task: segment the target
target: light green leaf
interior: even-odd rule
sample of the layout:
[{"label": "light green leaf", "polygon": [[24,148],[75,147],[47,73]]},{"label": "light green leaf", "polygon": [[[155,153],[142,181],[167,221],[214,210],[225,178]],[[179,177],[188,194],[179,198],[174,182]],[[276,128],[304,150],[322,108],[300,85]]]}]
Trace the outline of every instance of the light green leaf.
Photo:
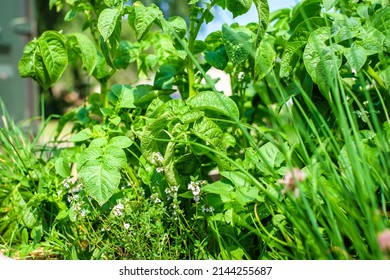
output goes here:
[{"label": "light green leaf", "polygon": [[269,173],[268,169],[268,165],[269,166],[275,170],[277,170],[285,160],[284,156],[276,146],[270,142],[269,142],[259,148],[260,155],[257,155],[258,159],[258,163],[256,165],[259,170],[265,173]]},{"label": "light green leaf", "polygon": [[228,198],[233,190],[234,190],[234,187],[232,185],[222,181],[217,181],[215,182],[207,185],[201,188],[201,191],[207,193],[213,194],[217,194]]},{"label": "light green leaf", "polygon": [[259,192],[257,188],[256,187],[244,186],[240,186],[236,187],[236,198],[237,202],[244,206],[245,205],[249,203],[253,202],[259,199],[258,192]]},{"label": "light green leaf", "polygon": [[65,158],[61,157],[57,159],[55,163],[55,167],[57,174],[58,174],[64,178],[70,176],[70,166],[69,162]]},{"label": "light green leaf", "polygon": [[165,29],[166,25],[164,23],[163,27],[164,31],[168,34],[173,38],[174,38],[174,34],[171,34],[171,31],[174,31],[180,38],[184,38],[187,32],[187,25],[185,21],[182,17],[176,16],[172,17],[170,17],[168,22],[167,22],[171,28]]},{"label": "light green leaf", "polygon": [[385,35],[374,27],[367,25],[368,26],[363,26],[363,27],[360,31],[357,37],[358,38],[355,42],[356,45],[364,48],[368,56],[381,52],[385,49],[386,41],[387,40]]},{"label": "light green leaf", "polygon": [[104,154],[101,160],[108,165],[112,169],[120,169],[120,168],[125,166],[127,162],[127,158],[125,153],[122,148],[112,146],[110,145],[104,150]]},{"label": "light green leaf", "polygon": [[223,147],[222,142],[223,136],[223,132],[221,128],[213,121],[206,117],[203,117],[203,118],[196,121],[193,126],[193,130],[195,134],[209,144],[210,144],[215,147],[219,147],[219,148]]},{"label": "light green leaf", "polygon": [[99,160],[103,155],[103,151],[101,147],[95,146],[91,147],[91,146],[84,150],[78,158],[77,163],[77,168],[78,172],[86,163],[96,162],[95,163],[99,161]]},{"label": "light green leaf", "polygon": [[92,197],[94,199],[101,205],[102,205],[110,199],[112,195],[118,191],[118,187],[121,179],[121,175],[118,169],[113,168],[105,162],[100,162],[92,161],[86,163],[81,169],[79,173],[79,177],[83,180],[84,184],[84,189],[87,195]]},{"label": "light green leaf", "polygon": [[134,10],[134,18],[128,20],[134,20],[134,22],[129,23],[135,28],[137,40],[141,40],[143,37],[149,30],[153,23],[156,19],[162,17],[162,13],[160,9],[154,4],[150,5],[151,6],[146,7],[141,3],[138,1],[133,4]]},{"label": "light green leaf", "polygon": [[110,37],[113,33],[118,23],[118,20],[121,14],[121,13],[118,9],[114,9],[108,8],[102,11],[99,16],[97,26],[100,33],[103,38],[104,42],[106,42]]},{"label": "light green leaf", "polygon": [[323,4],[326,11],[328,11],[336,5],[339,1],[340,0],[323,0]]},{"label": "light green leaf", "polygon": [[337,43],[351,39],[356,37],[359,33],[362,28],[361,24],[359,19],[357,18],[349,17],[351,18],[346,18],[342,20],[336,20],[333,22],[332,29],[332,36],[335,42]]},{"label": "light green leaf", "polygon": [[225,47],[228,56],[233,65],[237,65],[241,63],[246,60],[249,55],[254,51],[252,50],[253,43],[252,37],[247,29],[234,30],[227,25],[225,23],[222,27],[222,37]]},{"label": "light green leaf", "polygon": [[104,0],[104,3],[109,7],[116,6],[119,2],[119,0]]},{"label": "light green leaf", "polygon": [[260,43],[258,48],[256,52],[255,61],[255,75],[258,80],[259,80],[265,77],[273,68],[275,62],[276,54],[276,53],[273,48],[266,40],[262,40]]},{"label": "light green leaf", "polygon": [[249,187],[251,184],[251,180],[243,173],[239,171],[221,171],[220,173],[223,177],[228,179],[232,182],[234,186],[242,186]]},{"label": "light green leaf", "polygon": [[367,59],[367,53],[364,48],[357,45],[352,45],[351,48],[347,49],[344,51],[344,55],[346,58],[348,63],[353,70],[353,71],[357,72],[362,68],[365,63]]},{"label": "light green leaf", "polygon": [[390,6],[386,6],[388,7],[383,8],[375,13],[372,18],[372,26],[382,33],[387,37],[387,46],[389,49],[390,33]]},{"label": "light green leaf", "polygon": [[109,145],[116,146],[114,147],[122,148],[122,149],[130,147],[133,143],[133,142],[129,137],[123,136],[118,136],[113,138],[109,141]]},{"label": "light green leaf", "polygon": [[216,93],[212,91],[203,91],[205,92],[200,92],[187,100],[187,105],[193,108],[204,110],[205,109],[213,111],[217,113],[222,114],[228,117],[235,118],[239,118],[239,111],[237,106],[234,101],[230,98],[222,94]]},{"label": "light green leaf", "polygon": [[71,138],[70,141],[75,142],[79,142],[84,141],[90,139],[93,135],[93,133],[90,128],[87,128],[80,131]]}]

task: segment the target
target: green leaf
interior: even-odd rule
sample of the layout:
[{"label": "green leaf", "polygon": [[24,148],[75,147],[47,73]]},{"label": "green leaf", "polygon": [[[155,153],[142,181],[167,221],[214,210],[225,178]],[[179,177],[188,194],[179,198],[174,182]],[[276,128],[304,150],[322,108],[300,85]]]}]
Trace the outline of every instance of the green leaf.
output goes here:
[{"label": "green leaf", "polygon": [[101,147],[97,146],[91,146],[87,148],[82,152],[77,161],[77,170],[81,170],[82,167],[87,163],[91,162],[95,162],[103,156],[103,151]]},{"label": "green leaf", "polygon": [[256,52],[255,61],[255,75],[258,80],[259,80],[265,77],[273,68],[275,62],[276,54],[276,53],[273,48],[266,40],[262,40],[260,43],[258,48]]},{"label": "green leaf", "polygon": [[179,65],[176,63],[166,63],[162,65],[161,65],[156,74],[154,81],[154,86],[159,89],[167,89],[171,88],[173,83],[175,80],[175,75],[182,69],[183,65]]},{"label": "green leaf", "polygon": [[81,58],[83,65],[83,66],[87,71],[89,75],[92,75],[97,63],[97,51],[93,42],[85,35],[81,33],[74,33],[70,35],[70,38],[74,38],[77,42],[76,47]]},{"label": "green leaf", "polygon": [[244,206],[245,205],[253,202],[259,199],[258,192],[259,192],[257,188],[256,187],[244,186],[239,186],[237,187],[236,188],[236,198],[237,202]]},{"label": "green leaf", "polygon": [[64,20],[67,21],[71,21],[75,19],[79,11],[79,9],[77,8],[71,8],[73,9],[69,10],[65,16]]},{"label": "green leaf", "polygon": [[121,179],[121,174],[118,169],[116,169],[109,165],[108,163],[99,161],[90,161],[85,164],[81,169],[79,173],[79,177],[83,180],[84,184],[84,189],[87,195],[92,197],[94,199],[101,205],[102,205],[110,199],[112,195],[118,191],[118,187]]},{"label": "green leaf", "polygon": [[356,46],[360,46],[364,48],[368,56],[381,52],[385,49],[386,43],[386,36],[375,28],[376,27],[368,26],[363,26],[363,27],[360,31],[355,42]]},{"label": "green leaf", "polygon": [[327,93],[327,92],[331,86],[332,82],[335,78],[335,73],[337,73],[342,61],[337,52],[341,52],[342,48],[340,45],[334,44],[327,46],[325,43],[330,37],[329,31],[327,27],[321,27],[312,33],[310,36],[303,55],[304,64],[309,74],[314,82],[317,83],[323,93]]},{"label": "green leaf", "polygon": [[357,45],[352,45],[351,48],[347,49],[344,51],[344,55],[346,58],[348,63],[353,70],[353,71],[358,72],[362,68],[365,63],[367,59],[367,54],[366,50],[362,47]]},{"label": "green leaf", "polygon": [[230,198],[230,194],[234,189],[234,187],[230,184],[226,182],[222,181],[218,181],[213,183],[202,187],[201,190],[201,191],[206,193],[217,194],[228,198],[229,196]]},{"label": "green leaf", "polygon": [[55,163],[55,167],[57,174],[65,178],[66,177],[70,176],[70,165],[67,159],[61,157],[57,159]]},{"label": "green leaf", "polygon": [[68,63],[68,58],[63,35],[54,31],[45,31],[39,39],[34,40],[27,44],[24,50],[23,55],[19,62],[19,70],[22,77],[30,77],[37,81],[43,88],[47,89],[59,80],[65,70]]},{"label": "green leaf", "polygon": [[336,5],[339,1],[340,0],[323,0],[323,4],[326,11],[328,11]]},{"label": "green leaf", "polygon": [[319,17],[313,17],[299,24],[296,29],[290,37],[287,43],[282,57],[280,73],[280,77],[288,77],[292,72],[295,66],[299,60],[302,56],[303,52],[303,48],[306,44],[313,30],[315,30],[325,25],[326,24],[324,19]]},{"label": "green leaf", "polygon": [[104,0],[104,3],[109,7],[115,6],[121,1],[117,0]]},{"label": "green leaf", "polygon": [[102,158],[101,161],[107,164],[112,169],[119,169],[125,166],[127,162],[127,158],[125,152],[121,148],[109,145],[105,150],[104,148],[104,153]]},{"label": "green leaf", "polygon": [[87,128],[80,131],[71,138],[70,141],[75,142],[81,142],[90,139],[93,135],[93,133],[90,128]]},{"label": "green leaf", "polygon": [[149,125],[145,127],[143,132],[139,135],[141,142],[141,150],[144,157],[151,163],[152,161],[152,154],[156,152],[163,154],[165,150],[165,146],[163,142],[159,141],[159,139],[167,139],[168,137],[164,130],[166,126],[174,117],[170,112],[169,114],[165,114],[161,116],[158,120],[153,120]]},{"label": "green leaf", "polygon": [[250,8],[252,4],[252,0],[226,0],[226,6],[229,11],[232,12],[234,18],[238,16],[247,13]]},{"label": "green leaf", "polygon": [[146,7],[141,3],[138,1],[133,4],[134,10],[134,18],[129,18],[129,20],[134,20],[134,22],[129,23],[135,28],[136,36],[137,40],[141,40],[146,33],[148,32],[154,21],[158,18],[162,17],[162,13],[160,9],[154,4],[150,5],[151,6]]},{"label": "green leaf", "polygon": [[196,135],[202,139],[206,142],[214,146],[214,147],[218,147],[222,146],[222,142],[223,132],[219,126],[214,122],[206,117],[204,117],[201,119],[196,121],[194,124],[193,128],[196,133]]},{"label": "green leaf", "polygon": [[66,68],[68,63],[67,51],[65,45],[64,39],[62,35],[56,32],[52,31],[45,31],[42,35],[38,40],[39,46],[45,67],[50,77],[51,84],[53,84],[59,80]]},{"label": "green leaf", "polygon": [[305,0],[297,3],[294,7],[291,12],[291,19],[289,24],[291,30],[295,30],[295,29],[299,24],[308,19],[312,17],[316,17],[320,16],[322,7],[322,0]]},{"label": "green leaf", "polygon": [[109,141],[109,145],[116,146],[114,147],[122,148],[122,149],[130,147],[133,143],[133,142],[129,137],[123,136],[118,136],[113,138]]},{"label": "green leaf", "polygon": [[102,11],[99,16],[97,26],[100,33],[103,38],[104,42],[106,42],[110,37],[113,33],[115,29],[121,14],[121,13],[118,9],[114,9],[108,8]]},{"label": "green leaf", "polygon": [[246,60],[250,53],[253,52],[252,46],[253,42],[252,37],[247,29],[234,30],[227,25],[225,23],[222,27],[222,37],[225,47],[228,56],[231,62],[235,65],[239,64]]},{"label": "green leaf", "polygon": [[228,62],[229,59],[227,55],[226,50],[224,46],[219,46],[216,50],[212,51],[206,51],[205,54],[205,58],[206,60],[211,66],[216,68],[217,69],[223,70],[226,66]]},{"label": "green leaf", "polygon": [[347,18],[340,20],[336,20],[333,22],[332,29],[332,36],[335,42],[337,43],[351,39],[356,37],[359,33],[362,28],[361,24],[359,19],[351,17],[352,18]]},{"label": "green leaf", "polygon": [[257,10],[259,21],[259,30],[258,35],[261,39],[262,38],[267,30],[269,23],[270,12],[268,2],[268,0],[253,0],[253,2],[255,5]]},{"label": "green leaf", "polygon": [[24,50],[23,55],[19,62],[18,66],[21,77],[27,78],[28,77],[33,79],[39,83],[43,88],[48,89],[52,85],[51,80],[48,73],[43,61],[42,56],[40,53],[37,40],[33,40],[26,45]]},{"label": "green leaf", "polygon": [[234,186],[239,187],[237,186],[247,187],[251,186],[251,180],[243,173],[239,171],[221,171],[220,173],[223,177],[228,179],[232,182]]},{"label": "green leaf", "polygon": [[269,142],[262,146],[261,146],[259,150],[260,154],[255,154],[258,159],[256,166],[260,171],[267,174],[270,173],[268,167],[270,167],[275,170],[277,170],[285,160],[284,156],[276,146],[270,142]]},{"label": "green leaf", "polygon": [[119,45],[119,48],[114,61],[116,66],[119,68],[126,69],[129,65],[131,63],[137,60],[137,59],[141,53],[141,49],[137,42],[134,44],[129,41],[125,40],[122,40]]},{"label": "green leaf", "polygon": [[390,6],[388,6],[378,11],[373,15],[372,20],[372,26],[382,33],[387,37],[387,48],[389,48],[390,34]]},{"label": "green leaf", "polygon": [[164,31],[168,34],[173,38],[174,38],[174,34],[171,34],[171,30],[175,32],[180,38],[184,38],[187,32],[187,25],[185,21],[182,17],[176,16],[172,17],[170,17],[168,22],[167,22],[171,28],[168,29],[170,30],[165,29],[166,25],[163,25],[163,27]]},{"label": "green leaf", "polygon": [[193,108],[202,110],[207,109],[234,119],[235,118],[239,118],[239,111],[237,106],[234,101],[230,98],[222,94],[216,93],[212,91],[205,91],[199,93],[192,97],[187,100],[187,105]]}]

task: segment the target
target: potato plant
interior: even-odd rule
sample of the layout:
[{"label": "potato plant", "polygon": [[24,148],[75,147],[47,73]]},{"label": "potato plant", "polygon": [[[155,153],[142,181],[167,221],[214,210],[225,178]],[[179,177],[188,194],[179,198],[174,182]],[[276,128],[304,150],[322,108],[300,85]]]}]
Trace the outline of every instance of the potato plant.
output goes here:
[{"label": "potato plant", "polygon": [[[26,256],[40,246],[46,246],[48,252],[64,259],[110,259],[114,258],[181,259],[380,259],[388,257],[390,245],[381,241],[389,229],[390,147],[389,91],[390,83],[390,6],[388,0],[303,0],[291,9],[284,9],[270,13],[267,0],[188,0],[190,19],[175,17],[165,18],[163,12],[154,4],[146,6],[139,1],[130,4],[122,0],[51,0],[50,8],[66,9],[66,22],[81,17],[84,23],[79,32],[69,34],[53,30],[47,31],[27,44],[19,64],[20,76],[33,78],[45,91],[57,83],[70,63],[82,67],[88,77],[99,85],[98,92],[91,91],[84,105],[59,117],[58,136],[66,124],[72,124],[73,133],[67,147],[39,147],[35,139],[30,146],[20,130],[14,129],[2,130],[1,139],[5,158],[19,149],[23,152],[7,160],[6,164],[15,164],[19,168],[11,172],[5,167],[1,167],[2,181],[0,233],[11,249],[18,245]],[[198,39],[201,26],[214,20],[213,7],[218,6],[231,12],[234,17],[247,13],[252,4],[257,8],[258,20],[247,25],[225,24],[202,40]],[[217,69],[229,75],[232,96],[218,91],[208,73],[209,69]],[[148,82],[119,84],[112,82],[120,71],[126,71],[135,66],[139,77],[145,77]],[[124,36],[124,26],[132,28],[131,37]],[[25,140],[16,142],[12,139],[21,137]]]}]

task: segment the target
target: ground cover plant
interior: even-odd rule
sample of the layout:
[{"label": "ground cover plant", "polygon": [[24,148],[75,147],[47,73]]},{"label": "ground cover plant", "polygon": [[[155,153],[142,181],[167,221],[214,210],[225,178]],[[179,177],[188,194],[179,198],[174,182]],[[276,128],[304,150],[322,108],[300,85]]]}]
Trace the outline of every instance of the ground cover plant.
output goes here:
[{"label": "ground cover plant", "polygon": [[[390,78],[390,3],[386,0],[304,0],[289,8],[270,13],[267,0],[240,0],[188,1],[189,21],[179,17],[166,18],[157,5],[117,0],[52,0],[49,6],[58,10],[66,9],[66,22],[81,17],[85,25],[76,33],[49,30],[27,44],[19,65],[21,76],[34,78],[45,91],[57,83],[70,63],[84,69],[87,81],[98,84],[96,92],[92,88],[83,105],[61,116],[43,117],[41,132],[31,135],[12,123],[3,106],[3,125],[1,129],[0,224],[1,243],[6,254],[19,258],[94,259],[383,259],[389,258],[390,140],[389,96]],[[217,5],[236,16],[245,14],[253,4],[257,7],[258,21],[246,25],[226,24],[202,40],[198,39],[201,26],[214,20],[213,7]],[[231,97],[218,91],[208,73],[211,68],[225,72],[230,77]],[[114,83],[115,75],[135,66],[140,79],[123,84]],[[40,138],[51,119],[59,119],[55,139],[42,144]],[[72,128],[70,138],[61,138],[66,124]],[[133,34],[123,37],[124,26],[130,26]]]}]

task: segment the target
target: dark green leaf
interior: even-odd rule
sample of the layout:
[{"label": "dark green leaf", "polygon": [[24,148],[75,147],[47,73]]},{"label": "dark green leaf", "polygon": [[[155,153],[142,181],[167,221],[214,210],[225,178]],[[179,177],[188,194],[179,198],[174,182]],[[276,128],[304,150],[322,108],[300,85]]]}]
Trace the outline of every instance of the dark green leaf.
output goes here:
[{"label": "dark green leaf", "polygon": [[252,4],[252,0],[226,0],[226,6],[229,11],[232,12],[234,18],[238,16],[246,13],[250,8]]},{"label": "dark green leaf", "polygon": [[221,46],[216,49],[217,50],[211,51],[206,51],[205,54],[205,58],[206,60],[211,66],[216,68],[217,69],[223,70],[226,66],[228,62],[229,59],[227,55],[226,50],[224,46]]}]

